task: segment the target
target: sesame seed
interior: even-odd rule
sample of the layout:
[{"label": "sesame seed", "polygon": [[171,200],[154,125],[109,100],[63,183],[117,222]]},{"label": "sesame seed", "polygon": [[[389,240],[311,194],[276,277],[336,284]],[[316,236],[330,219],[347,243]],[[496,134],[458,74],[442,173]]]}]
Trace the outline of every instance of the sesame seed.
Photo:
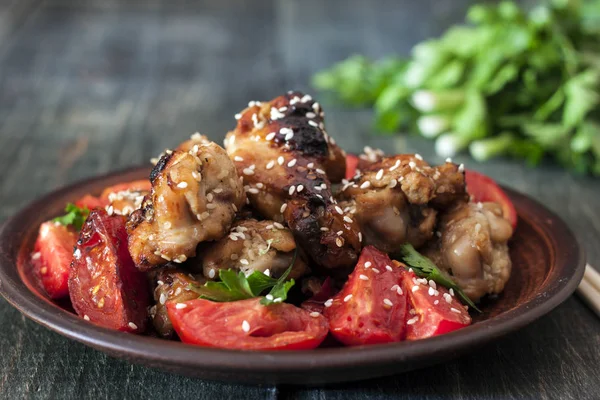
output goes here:
[{"label": "sesame seed", "polygon": [[162,305],[164,305],[166,301],[168,296],[167,295],[166,293],[162,293],[159,298],[159,303]]},{"label": "sesame seed", "polygon": [[171,261],[171,258],[168,256],[164,254],[159,255],[162,256],[160,257],[167,261]]},{"label": "sesame seed", "polygon": [[393,307],[393,303],[389,299],[385,298],[384,300],[383,298],[383,303],[386,305],[391,307],[392,305]]},{"label": "sesame seed", "polygon": [[434,296],[435,294],[435,289],[434,289],[431,287],[429,287],[428,292],[429,296]]},{"label": "sesame seed", "polygon": [[300,185],[297,186],[297,192],[300,193],[304,188],[304,186],[300,184]]},{"label": "sesame seed", "polygon": [[325,227],[321,227],[320,230],[324,232],[330,231],[329,230],[329,228]]},{"label": "sesame seed", "polygon": [[175,307],[177,308],[175,309],[183,309],[187,307],[188,306],[184,303],[177,303]]},{"label": "sesame seed", "polygon": [[316,116],[317,115],[313,112],[308,112],[305,114],[307,118],[315,118]]},{"label": "sesame seed", "polygon": [[419,290],[419,286],[418,285],[414,285],[416,286],[413,286],[411,290],[413,291],[411,292],[415,292]]},{"label": "sesame seed", "polygon": [[319,126],[318,123],[312,120],[310,120],[309,119],[308,124],[314,127],[318,127]]},{"label": "sesame seed", "polygon": [[367,281],[368,280],[370,279],[366,276],[367,275],[361,274],[359,275],[359,279]]},{"label": "sesame seed", "polygon": [[249,263],[247,259],[240,259],[239,262],[244,265],[249,265]]},{"label": "sesame seed", "polygon": [[283,301],[284,300],[280,297],[278,297],[274,299],[273,302],[275,303],[279,303]]},{"label": "sesame seed", "polygon": [[307,168],[311,169],[314,168],[314,163],[312,162],[307,164]]},{"label": "sesame seed", "polygon": [[419,160],[423,160],[423,157],[419,154],[418,153],[414,155],[415,158]]},{"label": "sesame seed", "polygon": [[445,161],[447,163],[452,163],[452,159],[450,158],[446,158]]},{"label": "sesame seed", "polygon": [[352,294],[348,294],[348,295],[344,297],[343,301],[346,302],[348,302],[353,296]]},{"label": "sesame seed", "polygon": [[315,317],[315,318],[320,316],[320,313],[316,312],[312,312],[309,314],[311,317]]},{"label": "sesame seed", "polygon": [[333,299],[328,299],[324,304],[325,307],[330,307],[332,305],[333,301]]},{"label": "sesame seed", "polygon": [[128,325],[131,329],[136,330],[138,329],[137,325],[135,323],[131,322],[129,322]]},{"label": "sesame seed", "polygon": [[238,113],[234,115],[235,119],[237,120],[241,119],[242,115],[239,113]]},{"label": "sesame seed", "polygon": [[286,203],[285,203],[281,205],[280,212],[283,213],[284,213],[285,209],[286,211],[287,205]]},{"label": "sesame seed", "polygon": [[343,235],[343,231],[341,230],[339,231],[338,231],[335,233],[339,236]]},{"label": "sesame seed", "polygon": [[254,171],[253,170],[249,168],[244,168],[246,169],[242,169],[244,170],[242,171],[244,175],[254,175]]},{"label": "sesame seed", "polygon": [[359,242],[363,243],[362,242],[362,233],[360,232],[358,232],[358,236]]},{"label": "sesame seed", "polygon": [[215,277],[216,273],[215,269],[210,269],[208,274],[209,276],[209,278],[213,279]]},{"label": "sesame seed", "polygon": [[210,203],[206,205],[206,208],[209,210],[215,209],[217,206],[217,205],[213,203]]},{"label": "sesame seed", "polygon": [[368,261],[364,263],[364,267],[368,269],[369,268],[371,267],[372,263],[369,261]]},{"label": "sesame seed", "polygon": [[335,242],[338,247],[343,247],[343,241],[340,237],[336,238]]},{"label": "sesame seed", "polygon": [[447,303],[451,303],[452,302],[452,298],[448,293],[444,293],[443,298],[444,296],[444,298]]},{"label": "sesame seed", "polygon": [[279,165],[283,165],[284,161],[285,161],[283,156],[279,156],[277,160],[277,161]]},{"label": "sesame seed", "polygon": [[272,160],[266,164],[266,169],[268,170],[270,169],[274,166],[275,162],[276,161]]},{"label": "sesame seed", "polygon": [[281,223],[277,222],[274,222],[273,224],[275,228],[280,229],[284,229],[284,227]]},{"label": "sesame seed", "polygon": [[384,173],[383,169],[381,169],[377,172],[376,177],[376,179],[380,181],[383,176],[383,172]]},{"label": "sesame seed", "polygon": [[323,170],[319,168],[318,168],[314,170],[316,171],[316,172],[320,174],[324,174],[323,175],[327,173]]},{"label": "sesame seed", "polygon": [[37,252],[33,253],[33,254],[31,258],[34,260],[36,260],[40,258],[41,257],[41,253],[40,252]]},{"label": "sesame seed", "polygon": [[376,273],[380,273],[380,271],[376,268],[372,268],[372,272],[373,271]]},{"label": "sesame seed", "polygon": [[439,304],[439,300],[435,300],[434,303],[434,305],[438,305]]},{"label": "sesame seed", "polygon": [[288,162],[287,166],[290,167],[294,167],[292,166],[296,165],[297,161],[296,159],[293,159],[289,162]]},{"label": "sesame seed", "polygon": [[265,298],[271,301],[274,299],[273,295],[269,294],[268,294],[264,297],[267,297]]},{"label": "sesame seed", "polygon": [[337,214],[343,215],[343,211],[339,206],[335,206],[335,210],[339,213]]},{"label": "sesame seed", "polygon": [[245,332],[249,332],[250,330],[250,326],[248,322],[249,321],[244,320],[242,323],[242,330]]},{"label": "sesame seed", "polygon": [[248,189],[248,192],[252,194],[258,194],[259,192],[259,190],[255,188],[252,188]]},{"label": "sesame seed", "polygon": [[460,314],[461,312],[461,311],[455,308],[451,307],[450,310],[452,312]]},{"label": "sesame seed", "polygon": [[297,188],[293,185],[289,188],[288,193],[291,197],[294,193],[296,189]]},{"label": "sesame seed", "polygon": [[463,173],[465,169],[464,164],[461,163],[458,168],[458,171],[462,173],[462,171]]},{"label": "sesame seed", "polygon": [[271,224],[268,225],[264,228],[268,230],[273,229],[273,225]]},{"label": "sesame seed", "polygon": [[452,297],[454,297],[454,292],[453,288],[451,288],[450,287],[449,292]]},{"label": "sesame seed", "polygon": [[245,160],[240,156],[235,156],[234,159],[234,161],[239,162],[241,162]]},{"label": "sesame seed", "polygon": [[370,187],[370,181],[366,181],[360,185],[361,190],[362,189],[365,189]]},{"label": "sesame seed", "polygon": [[343,218],[345,222],[352,223],[353,221],[350,217],[346,216],[343,217]]},{"label": "sesame seed", "polygon": [[414,161],[410,161],[409,163],[409,167],[412,169],[414,169],[416,167],[416,163]]},{"label": "sesame seed", "polygon": [[212,202],[214,198],[214,195],[211,193],[210,193],[206,195],[206,198],[208,202]]},{"label": "sesame seed", "polygon": [[89,321],[90,321],[90,319],[88,315],[84,315],[83,318],[84,320]]},{"label": "sesame seed", "polygon": [[202,213],[201,212],[200,216],[202,220],[208,218],[210,215],[211,214],[207,211],[206,211]]},{"label": "sesame seed", "polygon": [[428,284],[430,284],[428,285],[434,289],[437,289],[437,285],[436,285],[435,281],[431,280],[429,280]]},{"label": "sesame seed", "polygon": [[390,166],[389,171],[393,171],[399,167],[401,162],[399,161],[401,160],[397,160],[395,164],[393,164],[395,165],[391,167]]},{"label": "sesame seed", "polygon": [[417,322],[419,318],[418,316],[412,318],[407,321],[407,325],[411,325]]}]

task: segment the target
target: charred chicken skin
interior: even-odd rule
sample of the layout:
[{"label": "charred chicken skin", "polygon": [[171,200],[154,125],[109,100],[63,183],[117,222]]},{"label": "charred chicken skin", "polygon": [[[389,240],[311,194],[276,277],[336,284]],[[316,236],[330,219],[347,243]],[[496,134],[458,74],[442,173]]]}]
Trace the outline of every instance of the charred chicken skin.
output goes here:
[{"label": "charred chicken skin", "polygon": [[177,150],[163,155],[152,171],[150,178],[152,186],[151,194],[145,197],[141,208],[130,215],[128,222],[129,250],[136,265],[140,270],[146,270],[170,261],[180,263],[195,255],[197,245],[201,242],[218,240],[228,233],[236,213],[245,203],[245,196],[242,183],[231,160],[220,146],[212,142],[205,144],[196,144],[188,151]]},{"label": "charred chicken skin", "polygon": [[511,263],[507,242],[512,235],[513,231],[509,221],[503,217],[501,206],[496,203],[474,203],[462,203],[441,215],[436,240],[428,244],[424,252],[436,265],[450,276],[473,301],[477,301],[486,294],[497,294],[502,291],[510,276],[511,270]]},{"label": "charred chicken skin", "polygon": [[265,218],[288,225],[298,243],[316,264],[327,269],[353,267],[361,247],[358,227],[349,214],[343,211],[332,196],[331,183],[342,179],[345,172],[345,155],[324,130],[323,113],[318,103],[314,102],[310,96],[294,91],[265,103],[253,102],[239,115],[236,129],[228,133],[225,141],[226,149],[244,182],[245,188],[252,207]]},{"label": "charred chicken skin", "polygon": [[465,188],[464,176],[460,168],[451,162],[438,167],[431,167],[417,155],[396,155],[373,162],[363,164],[363,170],[351,181],[345,182],[337,196],[341,205],[359,224],[366,245],[372,245],[388,253],[396,253],[402,243],[409,243],[416,247],[420,247],[433,236],[438,210],[443,209],[456,202],[465,202],[468,198]]},{"label": "charred chicken skin", "polygon": [[308,272],[308,267],[302,258],[302,254],[297,253],[294,261],[294,255],[297,250],[296,244],[291,231],[279,223],[267,220],[261,221],[251,219],[240,221],[233,226],[229,234],[210,246],[199,255],[203,265],[203,275],[211,280],[219,277],[218,269],[229,269],[243,271],[247,276],[256,271],[264,273],[275,278],[281,276],[288,268],[294,262],[289,277],[295,279]]}]

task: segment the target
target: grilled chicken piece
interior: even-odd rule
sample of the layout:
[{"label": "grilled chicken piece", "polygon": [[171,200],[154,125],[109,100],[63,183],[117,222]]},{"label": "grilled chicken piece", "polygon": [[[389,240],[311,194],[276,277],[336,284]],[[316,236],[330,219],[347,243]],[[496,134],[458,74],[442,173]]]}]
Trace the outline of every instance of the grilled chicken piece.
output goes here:
[{"label": "grilled chicken piece", "polygon": [[180,263],[195,255],[197,245],[201,242],[218,240],[228,233],[235,216],[236,211],[244,205],[246,199],[241,181],[232,162],[221,147],[212,142],[207,144],[194,145],[189,152],[175,151],[164,155],[155,166],[150,176],[152,187],[151,195],[146,196],[141,209],[131,214],[128,222],[129,250],[136,265],[141,271],[172,261]]},{"label": "grilled chicken piece", "polygon": [[[218,277],[218,269],[230,269],[243,271],[247,277],[255,271],[259,271],[276,278],[282,275],[292,263],[297,248],[291,231],[279,223],[272,221],[259,221],[250,219],[236,223],[231,230],[230,234],[208,247],[199,257],[202,261],[204,276],[210,279]],[[289,278],[296,279],[306,273],[308,269],[302,254],[297,254]]]},{"label": "grilled chicken piece", "polygon": [[243,179],[251,205],[265,218],[288,225],[298,243],[317,265],[327,268],[337,268],[352,267],[355,263],[360,247],[359,232],[356,224],[336,203],[331,191],[331,183],[341,180],[345,173],[345,154],[324,131],[321,108],[310,96],[295,92],[290,92],[267,103],[253,102],[239,115],[236,129],[228,133],[225,142],[226,148]]},{"label": "grilled chicken piece", "polygon": [[424,252],[439,268],[446,272],[473,301],[477,301],[486,294],[496,294],[501,292],[510,276],[511,270],[511,262],[507,243],[513,232],[510,223],[503,216],[501,207],[495,203],[461,203],[454,208],[440,215],[440,221],[436,240],[428,245]]},{"label": "grilled chicken piece", "polygon": [[460,167],[450,163],[437,167],[430,167],[420,156],[406,155],[399,155],[385,158],[377,162],[365,164],[362,173],[350,182],[346,182],[337,196],[341,201],[340,205],[350,212],[359,224],[366,245],[373,245],[383,251],[390,253],[397,252],[400,245],[407,242],[418,248],[432,237],[436,221],[436,215],[438,211],[458,201],[464,201],[468,199],[465,188],[464,176]]},{"label": "grilled chicken piece", "polygon": [[123,191],[108,193],[109,206],[106,208],[109,214],[115,213],[114,214],[127,216],[136,210],[141,208],[144,197],[150,193],[144,190],[125,190]]},{"label": "grilled chicken piece", "polygon": [[166,302],[174,302],[178,303],[199,298],[199,295],[190,289],[190,285],[202,286],[205,282],[202,276],[193,277],[180,270],[170,268],[166,268],[156,273],[156,286],[154,290],[154,299],[156,303],[150,310],[150,314],[155,329],[163,338],[172,338],[174,335],[174,330],[167,312]]}]

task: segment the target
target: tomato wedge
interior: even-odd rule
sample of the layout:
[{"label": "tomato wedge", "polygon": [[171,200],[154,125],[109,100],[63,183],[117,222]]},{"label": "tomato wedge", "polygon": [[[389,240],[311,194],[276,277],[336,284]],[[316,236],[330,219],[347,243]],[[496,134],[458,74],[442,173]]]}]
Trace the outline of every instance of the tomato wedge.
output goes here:
[{"label": "tomato wedge", "polygon": [[406,271],[403,264],[394,260],[394,266],[403,270],[402,283],[402,289],[408,295],[409,309],[406,325],[406,340],[413,340],[421,339],[443,334],[462,328],[471,324],[471,318],[467,310],[458,299],[451,295],[446,288],[434,285],[432,286],[423,279],[419,279],[413,272]]},{"label": "tomato wedge", "polygon": [[366,246],[363,250],[356,266],[342,290],[335,296],[329,304],[325,303],[324,315],[328,318],[330,325],[330,332],[339,341],[347,345],[357,345],[394,342],[403,340],[405,332],[405,319],[407,311],[406,297],[399,288],[402,283],[402,269],[394,266],[389,257],[384,253],[371,246]]},{"label": "tomato wedge", "polygon": [[35,272],[40,278],[41,283],[49,297],[56,299],[67,297],[69,293],[68,285],[69,271],[72,258],[73,249],[77,240],[77,235],[72,229],[54,222],[50,221],[43,223],[40,227],[32,258]]},{"label": "tomato wedge", "polygon": [[356,173],[357,165],[358,167],[359,160],[358,156],[357,156],[353,154],[347,154],[346,157],[346,169],[345,178],[349,180],[353,178]]},{"label": "tomato wedge", "polygon": [[81,231],[73,257],[68,285],[72,304],[77,314],[85,319],[102,326],[127,332],[144,332],[147,322],[147,308],[150,303],[149,289],[145,274],[136,269],[128,251],[124,217],[115,215],[109,216],[103,208],[91,211]]},{"label": "tomato wedge", "polygon": [[485,175],[475,171],[469,170],[465,170],[465,179],[468,193],[472,196],[474,202],[497,202],[502,208],[504,217],[508,219],[514,229],[516,228],[518,217],[514,205],[506,194],[493,179]]},{"label": "tomato wedge", "polygon": [[321,315],[317,313],[312,314],[305,310],[286,303],[280,303],[264,306],[260,304],[261,297],[225,303],[219,303],[201,299],[187,301],[182,303],[167,302],[168,315],[177,334],[183,342],[203,346],[247,350],[299,350],[316,348],[326,337],[328,330],[327,320]]}]

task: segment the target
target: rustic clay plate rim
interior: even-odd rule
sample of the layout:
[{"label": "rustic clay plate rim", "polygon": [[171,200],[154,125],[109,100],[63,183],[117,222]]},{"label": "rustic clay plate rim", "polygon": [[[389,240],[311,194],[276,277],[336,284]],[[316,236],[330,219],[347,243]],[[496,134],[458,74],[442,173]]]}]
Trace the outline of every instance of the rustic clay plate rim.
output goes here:
[{"label": "rustic clay plate rim", "polygon": [[[269,372],[273,373],[327,370],[333,368],[366,367],[404,362],[434,355],[441,359],[492,340],[523,327],[549,312],[568,298],[575,290],[582,278],[585,266],[585,259],[583,251],[569,227],[556,215],[537,202],[509,188],[504,188],[510,198],[529,203],[537,209],[537,213],[563,235],[560,250],[555,249],[555,262],[571,265],[562,276],[553,276],[552,271],[544,285],[548,290],[508,311],[455,332],[419,341],[354,347],[324,348],[308,351],[243,351],[197,347],[150,337],[138,336],[99,327],[85,321],[32,292],[22,280],[17,270],[16,261],[26,229],[20,223],[32,212],[38,213],[42,219],[49,216],[47,206],[52,199],[62,197],[74,192],[85,192],[84,188],[97,182],[106,181],[125,175],[135,175],[146,171],[148,167],[135,167],[78,182],[48,194],[30,204],[5,222],[0,229],[0,292],[7,301],[30,319],[60,334],[88,345],[134,361],[147,362],[157,367],[198,368],[234,374]],[[519,219],[528,219],[528,215],[519,213]],[[345,379],[336,378],[331,381],[340,381]],[[366,372],[366,377],[374,376]]]}]

